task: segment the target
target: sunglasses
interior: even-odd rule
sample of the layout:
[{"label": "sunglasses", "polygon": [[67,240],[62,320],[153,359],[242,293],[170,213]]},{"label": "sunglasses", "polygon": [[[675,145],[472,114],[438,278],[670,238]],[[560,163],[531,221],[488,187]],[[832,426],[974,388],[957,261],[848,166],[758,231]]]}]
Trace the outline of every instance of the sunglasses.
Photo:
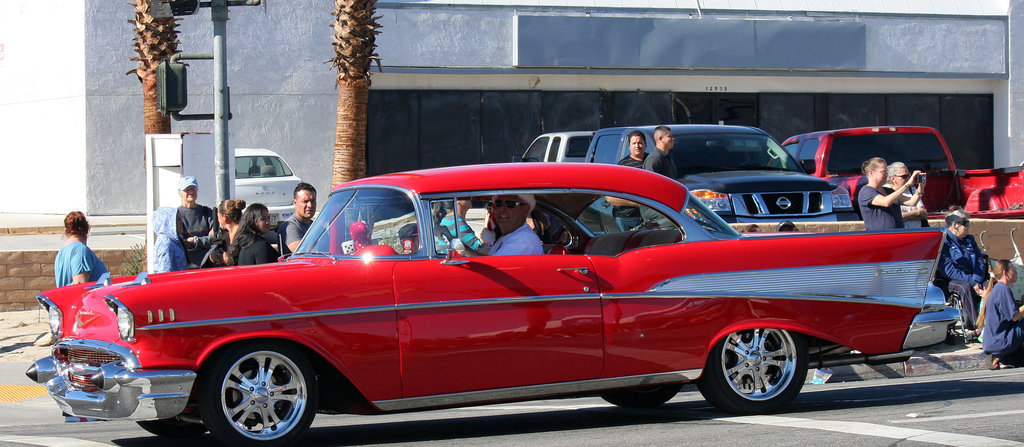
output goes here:
[{"label": "sunglasses", "polygon": [[902,178],[904,179],[908,179],[910,176],[910,174],[905,174],[901,175],[895,175],[894,177]]},{"label": "sunglasses", "polygon": [[501,208],[503,204],[505,208],[513,209],[523,204],[522,202],[518,202],[513,200],[496,200],[491,203],[494,208]]}]

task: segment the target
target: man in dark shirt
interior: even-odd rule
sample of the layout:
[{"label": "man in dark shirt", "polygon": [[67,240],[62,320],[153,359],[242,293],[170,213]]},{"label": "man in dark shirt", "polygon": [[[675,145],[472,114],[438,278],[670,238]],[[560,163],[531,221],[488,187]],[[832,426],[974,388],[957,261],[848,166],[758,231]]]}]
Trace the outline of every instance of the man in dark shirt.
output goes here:
[{"label": "man in dark shirt", "polygon": [[181,205],[178,209],[177,213],[182,223],[181,233],[179,235],[185,248],[189,269],[199,268],[206,253],[210,247],[210,236],[218,226],[216,217],[212,208],[197,204],[197,183],[195,178],[191,176],[184,176],[179,180],[178,189],[181,200]]},{"label": "man in dark shirt", "polygon": [[[627,231],[637,227],[642,223],[642,219],[639,207],[627,205],[623,200],[609,197],[607,200],[614,205],[612,212],[620,231]],[[643,169],[643,163],[646,156],[646,135],[641,131],[637,130],[632,132],[628,135],[629,149],[629,154],[617,163],[620,165],[628,166]]]},{"label": "man in dark shirt", "polygon": [[651,152],[646,158],[642,167],[646,170],[658,173],[673,179],[677,178],[677,170],[670,156],[670,152],[674,146],[675,140],[670,128],[666,126],[658,126],[653,132],[656,148],[657,150]]},{"label": "man in dark shirt", "polygon": [[901,186],[894,190],[884,187],[887,177],[887,164],[885,160],[879,157],[875,157],[862,164],[862,170],[868,182],[861,190],[858,195],[858,202],[865,225],[866,230],[877,230],[897,228],[905,228],[900,207],[904,201],[908,204],[917,200],[904,198],[903,194],[915,181],[920,172],[914,171],[910,179]]}]

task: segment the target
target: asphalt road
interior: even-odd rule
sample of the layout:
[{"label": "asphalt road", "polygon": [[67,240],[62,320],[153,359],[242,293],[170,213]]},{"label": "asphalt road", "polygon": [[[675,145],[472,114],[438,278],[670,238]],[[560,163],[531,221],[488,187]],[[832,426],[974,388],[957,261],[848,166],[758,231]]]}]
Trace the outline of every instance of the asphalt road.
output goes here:
[{"label": "asphalt road", "polygon": [[[1024,445],[1024,370],[975,371],[934,376],[806,386],[800,396],[782,414],[738,417],[722,413],[709,406],[691,386],[666,405],[656,409],[633,410],[614,407],[597,398],[549,400],[382,416],[318,415],[301,446],[364,446],[369,445],[410,446],[604,446],[753,445],[778,446],[839,445],[875,446],[906,445],[997,446]],[[182,440],[166,440],[148,434],[129,421],[65,422],[48,396],[13,404],[0,404],[0,445],[83,446],[178,446]],[[197,447],[216,445],[208,435],[188,444]]]}]

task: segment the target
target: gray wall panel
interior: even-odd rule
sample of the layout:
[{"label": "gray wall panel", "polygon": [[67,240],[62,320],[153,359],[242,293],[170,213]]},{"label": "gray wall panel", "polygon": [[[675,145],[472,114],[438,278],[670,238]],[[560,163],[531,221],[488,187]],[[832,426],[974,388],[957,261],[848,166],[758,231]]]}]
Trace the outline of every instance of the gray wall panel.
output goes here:
[{"label": "gray wall panel", "polygon": [[753,41],[756,46],[757,67],[762,68],[839,69],[860,70],[865,68],[866,53],[865,46],[866,39],[864,23],[855,22],[803,22],[758,21],[752,22],[757,36]]},{"label": "gray wall panel", "polygon": [[863,69],[865,65],[865,26],[858,22],[815,22],[669,19],[643,19],[619,17],[585,17],[519,16],[518,21],[518,66],[558,67],[715,68],[780,68]]}]

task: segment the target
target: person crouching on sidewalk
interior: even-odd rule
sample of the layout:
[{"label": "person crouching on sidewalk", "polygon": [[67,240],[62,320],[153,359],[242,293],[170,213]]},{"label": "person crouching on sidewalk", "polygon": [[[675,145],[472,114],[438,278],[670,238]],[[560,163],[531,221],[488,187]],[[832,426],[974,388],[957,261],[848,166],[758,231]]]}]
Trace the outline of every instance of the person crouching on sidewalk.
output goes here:
[{"label": "person crouching on sidewalk", "polygon": [[982,330],[983,350],[989,354],[990,368],[994,369],[1017,366],[1024,366],[1024,311],[1024,305],[1017,307],[1009,285],[1017,281],[1017,272],[1009,260],[999,260],[992,264],[990,281],[985,293],[984,304],[978,318],[978,327]]}]

